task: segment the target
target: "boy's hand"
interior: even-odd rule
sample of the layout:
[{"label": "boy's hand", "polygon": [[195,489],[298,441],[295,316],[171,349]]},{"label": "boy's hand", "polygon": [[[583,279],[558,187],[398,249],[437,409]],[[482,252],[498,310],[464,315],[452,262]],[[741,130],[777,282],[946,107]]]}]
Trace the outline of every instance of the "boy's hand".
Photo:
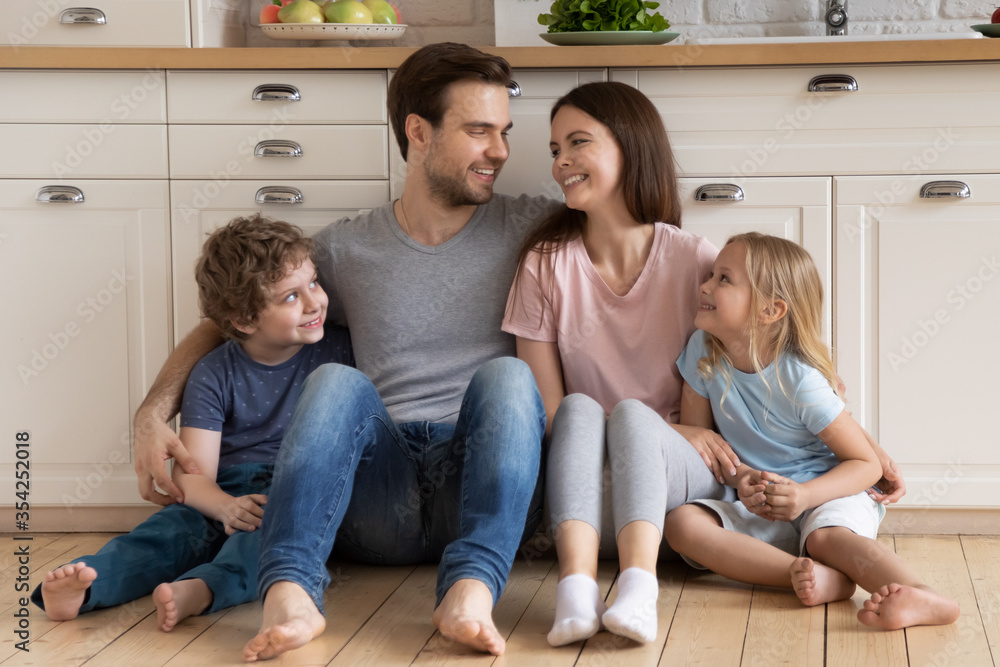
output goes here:
[{"label": "boy's hand", "polygon": [[759,515],[771,520],[789,521],[793,520],[810,507],[808,489],[802,485],[792,480],[770,472],[764,472],[760,474],[765,482],[769,482],[764,491],[766,504],[769,510]]},{"label": "boy's hand", "polygon": [[[199,471],[196,463],[174,431],[163,421],[153,416],[149,416],[137,411],[134,421],[134,447],[135,465],[140,493],[143,499],[162,506],[183,502],[183,493],[174,483],[166,469],[166,461],[172,457],[185,472],[198,475]],[[156,490],[154,483],[168,493],[165,495]]]},{"label": "boy's hand", "polygon": [[750,512],[759,516],[770,509],[767,507],[764,492],[767,485],[763,479],[759,471],[753,471],[741,477],[737,484],[736,488],[739,499]]},{"label": "boy's hand", "polygon": [[736,475],[736,470],[740,465],[739,459],[730,446],[719,434],[714,431],[696,426],[675,424],[674,428],[694,447],[720,484],[725,484],[724,474],[731,477]]},{"label": "boy's hand", "polygon": [[220,511],[219,521],[224,523],[226,535],[232,535],[239,531],[252,532],[260,527],[262,518],[267,500],[267,496],[262,494],[251,494],[233,498],[231,503],[226,504]]}]

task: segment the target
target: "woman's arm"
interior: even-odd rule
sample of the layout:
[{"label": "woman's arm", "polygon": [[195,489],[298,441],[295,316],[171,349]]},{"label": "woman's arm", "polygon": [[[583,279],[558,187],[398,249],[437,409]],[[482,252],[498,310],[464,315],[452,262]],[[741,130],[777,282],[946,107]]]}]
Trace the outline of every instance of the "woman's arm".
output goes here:
[{"label": "woman's arm", "polygon": [[869,491],[869,496],[877,502],[887,505],[894,503],[901,499],[906,494],[906,486],[901,472],[894,461],[863,427],[862,432],[867,440],[881,466],[882,476],[875,484],[873,489]]},{"label": "woman's arm", "polygon": [[[182,442],[166,423],[177,414],[185,385],[191,370],[199,360],[223,341],[220,329],[212,322],[205,320],[194,329],[175,349],[168,358],[134,417],[134,445],[135,465],[140,493],[145,500],[161,505],[184,502],[183,494],[167,474],[165,461],[173,457],[178,466],[189,472],[197,472],[198,468]],[[154,483],[168,493],[164,495],[156,490]]]},{"label": "woman's arm", "polygon": [[238,497],[234,497],[222,490],[216,482],[221,442],[221,432],[182,426],[180,437],[192,459],[202,472],[194,474],[185,472],[179,465],[174,468],[173,480],[185,495],[185,504],[199,511],[207,517],[225,524],[227,534],[232,534],[239,530],[251,532],[260,526],[266,496],[259,494]]},{"label": "woman's arm", "polygon": [[797,483],[770,472],[761,473],[765,480],[773,482],[765,492],[769,509],[762,517],[788,521],[795,518],[804,511],[818,506],[828,501],[862,492],[873,484],[881,476],[881,466],[866,438],[862,429],[845,410],[817,435],[838,459],[839,464],[821,476],[803,483]]},{"label": "woman's arm", "polygon": [[546,410],[546,437],[551,435],[552,420],[562,400],[565,396],[565,388],[562,373],[562,368],[557,344],[553,342],[546,342],[534,341],[517,336],[516,341],[517,357],[527,363],[532,371]]}]

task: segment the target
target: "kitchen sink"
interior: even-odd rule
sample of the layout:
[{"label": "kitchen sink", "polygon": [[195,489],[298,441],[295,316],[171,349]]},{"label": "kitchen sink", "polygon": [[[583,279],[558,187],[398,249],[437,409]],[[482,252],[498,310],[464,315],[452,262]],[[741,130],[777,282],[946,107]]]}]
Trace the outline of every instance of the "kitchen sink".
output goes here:
[{"label": "kitchen sink", "polygon": [[976,39],[983,38],[983,34],[976,32],[958,32],[951,33],[884,34],[872,35],[822,36],[788,36],[754,37],[700,38],[686,40],[688,44],[710,45],[739,44],[772,44],[805,43],[871,42],[892,41],[917,41],[945,39]]}]

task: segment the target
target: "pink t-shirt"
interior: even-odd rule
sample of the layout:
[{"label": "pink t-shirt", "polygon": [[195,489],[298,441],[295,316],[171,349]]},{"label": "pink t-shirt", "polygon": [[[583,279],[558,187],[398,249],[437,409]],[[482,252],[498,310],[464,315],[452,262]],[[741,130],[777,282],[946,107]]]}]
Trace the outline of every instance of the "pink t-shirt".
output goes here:
[{"label": "pink t-shirt", "polygon": [[591,262],[581,238],[575,239],[553,256],[553,271],[540,270],[540,253],[531,252],[510,295],[502,330],[529,340],[558,343],[566,393],[584,393],[599,402],[608,414],[619,401],[630,398],[641,400],[669,422],[676,423],[679,417],[681,378],[675,362],[695,329],[693,321],[699,306],[699,286],[709,275],[718,250],[704,238],[658,221],[649,257],[637,281],[626,296],[618,296],[607,286]]}]

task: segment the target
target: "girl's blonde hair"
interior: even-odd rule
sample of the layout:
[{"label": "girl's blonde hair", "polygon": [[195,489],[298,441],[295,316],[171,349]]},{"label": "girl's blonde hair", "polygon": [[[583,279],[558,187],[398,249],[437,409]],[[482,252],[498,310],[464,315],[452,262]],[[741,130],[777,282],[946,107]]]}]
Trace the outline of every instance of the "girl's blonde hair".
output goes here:
[{"label": "girl's blonde hair", "polygon": [[[745,249],[745,264],[751,290],[750,309],[751,319],[747,324],[748,354],[755,371],[759,374],[763,369],[762,350],[774,351],[773,360],[777,369],[782,355],[794,354],[804,362],[820,371],[835,392],[839,395],[837,378],[828,348],[821,336],[823,289],[818,271],[810,255],[798,244],[779,237],[750,232],[730,237],[726,244],[741,243]],[[698,367],[703,376],[710,377],[717,369],[727,379],[726,393],[731,382],[732,359],[720,341],[706,331],[705,336],[707,355],[699,360]],[[766,324],[759,319],[769,306],[778,300],[783,301],[787,306],[785,315],[777,321]],[[777,376],[782,393],[790,398],[779,372]]]}]

